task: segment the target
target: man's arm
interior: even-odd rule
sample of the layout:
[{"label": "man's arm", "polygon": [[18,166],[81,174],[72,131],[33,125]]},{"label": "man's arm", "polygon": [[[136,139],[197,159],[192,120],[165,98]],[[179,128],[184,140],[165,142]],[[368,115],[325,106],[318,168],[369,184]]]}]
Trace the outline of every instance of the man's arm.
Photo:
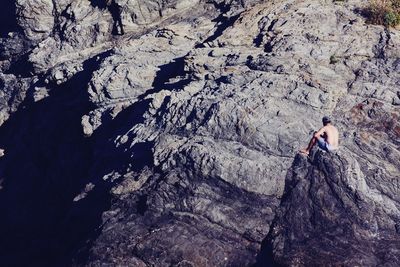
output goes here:
[{"label": "man's arm", "polygon": [[322,127],[319,131],[314,134],[314,137],[318,139],[319,138],[323,135],[324,135],[326,131],[326,127],[324,127],[326,126]]}]

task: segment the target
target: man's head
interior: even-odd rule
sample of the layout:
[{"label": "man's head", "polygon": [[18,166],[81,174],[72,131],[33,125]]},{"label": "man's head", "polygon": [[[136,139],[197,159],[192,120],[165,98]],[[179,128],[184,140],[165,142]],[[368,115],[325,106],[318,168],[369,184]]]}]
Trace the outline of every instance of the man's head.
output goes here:
[{"label": "man's head", "polygon": [[327,116],[324,116],[322,119],[323,125],[325,126],[330,123],[331,123],[331,119]]}]

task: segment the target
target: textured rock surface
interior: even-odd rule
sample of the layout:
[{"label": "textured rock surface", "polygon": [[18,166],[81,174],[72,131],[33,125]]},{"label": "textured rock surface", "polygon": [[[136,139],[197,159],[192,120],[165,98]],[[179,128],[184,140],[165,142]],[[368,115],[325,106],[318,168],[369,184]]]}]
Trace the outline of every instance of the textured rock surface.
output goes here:
[{"label": "textured rock surface", "polygon": [[[400,31],[366,24],[359,11],[364,1],[209,1],[189,0],[41,1],[17,0],[13,7],[18,25],[9,24],[8,31],[0,41],[0,147],[5,153],[0,159],[0,248],[1,261],[8,265],[59,266],[240,266],[280,264],[294,266],[332,265],[395,266],[400,262],[399,242],[400,82]],[[333,155],[317,153],[309,160],[297,154],[326,113],[332,116],[341,133],[341,151]],[[125,33],[120,36],[117,28],[122,26]]]},{"label": "textured rock surface", "polygon": [[320,266],[334,266],[338,265],[353,266],[376,266],[381,265],[394,266],[399,260],[399,239],[396,230],[398,228],[399,214],[396,201],[392,198],[381,193],[369,185],[368,180],[361,170],[358,161],[351,157],[349,151],[343,150],[336,154],[329,154],[318,152],[310,164],[304,157],[297,156],[287,177],[285,194],[283,195],[281,204],[272,228],[267,239],[268,244],[260,255],[268,255],[268,251],[272,251],[275,264],[294,266],[305,266],[311,263]]}]

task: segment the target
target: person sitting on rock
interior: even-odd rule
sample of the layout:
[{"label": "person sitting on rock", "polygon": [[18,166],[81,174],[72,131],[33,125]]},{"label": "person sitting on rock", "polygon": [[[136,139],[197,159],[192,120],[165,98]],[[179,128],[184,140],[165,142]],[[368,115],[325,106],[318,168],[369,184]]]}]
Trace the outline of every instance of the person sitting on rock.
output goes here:
[{"label": "person sitting on rock", "polygon": [[339,135],[338,131],[336,127],[332,125],[330,118],[326,116],[324,116],[322,120],[323,124],[323,126],[319,131],[314,133],[314,135],[308,145],[307,148],[300,150],[301,153],[308,155],[309,153],[316,143],[318,143],[318,146],[323,150],[328,152],[334,150],[338,149],[338,143]]}]

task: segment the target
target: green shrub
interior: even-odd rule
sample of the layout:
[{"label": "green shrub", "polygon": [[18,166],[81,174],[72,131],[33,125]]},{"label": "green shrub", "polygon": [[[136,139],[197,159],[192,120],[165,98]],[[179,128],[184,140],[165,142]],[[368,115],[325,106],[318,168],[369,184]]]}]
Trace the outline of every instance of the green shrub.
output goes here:
[{"label": "green shrub", "polygon": [[334,54],[335,55],[331,55],[330,58],[330,64],[335,64],[339,62],[339,61],[336,55]]},{"label": "green shrub", "polygon": [[385,13],[384,17],[384,21],[385,25],[394,27],[399,24],[400,24],[400,14],[398,14],[392,11],[389,11]]},{"label": "green shrub", "polygon": [[372,24],[376,24],[394,27],[400,24],[400,0],[371,0],[366,8],[364,12],[367,18],[367,22]]}]

